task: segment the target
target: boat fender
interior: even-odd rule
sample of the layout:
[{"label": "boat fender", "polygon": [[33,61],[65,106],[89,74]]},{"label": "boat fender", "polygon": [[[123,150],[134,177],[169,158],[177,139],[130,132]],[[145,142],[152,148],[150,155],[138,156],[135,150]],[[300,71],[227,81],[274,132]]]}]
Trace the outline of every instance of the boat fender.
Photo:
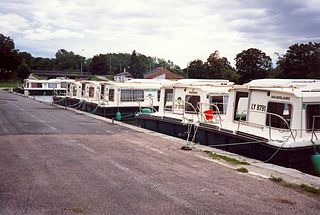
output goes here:
[{"label": "boat fender", "polygon": [[121,113],[118,111],[116,114],[116,120],[121,121]]},{"label": "boat fender", "polygon": [[313,165],[313,167],[315,171],[318,175],[319,177],[320,175],[320,154],[318,153],[316,153],[311,156],[311,160]]}]

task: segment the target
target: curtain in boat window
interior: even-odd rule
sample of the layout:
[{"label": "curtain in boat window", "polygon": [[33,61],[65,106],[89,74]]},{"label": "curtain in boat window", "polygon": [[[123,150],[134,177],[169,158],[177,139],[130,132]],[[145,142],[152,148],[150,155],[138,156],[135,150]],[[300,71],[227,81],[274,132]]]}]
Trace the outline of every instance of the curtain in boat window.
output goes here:
[{"label": "curtain in boat window", "polygon": [[144,90],[135,90],[130,89],[126,90],[121,90],[121,101],[124,102],[140,101],[144,101]]},{"label": "curtain in boat window", "polygon": [[57,88],[57,84],[55,83],[48,83],[48,88]]}]

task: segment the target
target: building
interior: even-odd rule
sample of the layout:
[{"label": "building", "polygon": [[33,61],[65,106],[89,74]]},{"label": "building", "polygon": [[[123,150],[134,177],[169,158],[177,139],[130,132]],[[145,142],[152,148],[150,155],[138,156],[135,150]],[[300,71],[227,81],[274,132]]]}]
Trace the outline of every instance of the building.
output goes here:
[{"label": "building", "polygon": [[146,79],[167,79],[174,80],[183,79],[183,77],[170,71],[163,67],[158,67],[156,68],[150,72],[145,74],[144,77]]},{"label": "building", "polygon": [[132,79],[132,75],[128,72],[124,72],[116,74],[114,76],[114,81],[117,82],[124,82],[128,80]]}]

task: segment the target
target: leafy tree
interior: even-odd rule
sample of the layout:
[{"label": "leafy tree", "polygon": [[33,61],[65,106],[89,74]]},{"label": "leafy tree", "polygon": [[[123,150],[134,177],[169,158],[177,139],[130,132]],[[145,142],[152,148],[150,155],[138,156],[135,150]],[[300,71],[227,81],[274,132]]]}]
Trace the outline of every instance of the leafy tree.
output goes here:
[{"label": "leafy tree", "polygon": [[22,80],[28,78],[28,77],[30,73],[30,69],[28,65],[24,62],[18,66],[17,71],[17,77]]},{"label": "leafy tree", "polygon": [[11,73],[15,72],[15,71],[20,63],[21,63],[21,60],[18,54],[18,50],[16,48],[15,50],[15,45],[13,41],[10,37],[7,37],[2,34],[0,34],[0,72],[1,78],[5,78],[4,76],[8,77],[9,75],[5,73]]},{"label": "leafy tree", "polygon": [[134,50],[131,55],[130,57],[129,70],[129,71],[134,78],[143,78],[143,71],[144,69],[143,64],[142,64],[138,54],[137,54],[135,50]]},{"label": "leafy tree", "polygon": [[320,78],[320,43],[314,43],[310,42],[306,44],[295,44],[289,47],[286,54],[282,57],[280,57],[277,63],[280,68],[280,72],[281,72],[280,76],[284,78]]},{"label": "leafy tree", "polygon": [[198,60],[191,61],[188,66],[186,70],[184,71],[186,72],[188,77],[186,78],[202,79],[206,78],[205,69],[205,64],[201,61],[203,60],[196,59]]},{"label": "leafy tree", "polygon": [[53,70],[55,64],[55,60],[53,59],[38,57],[34,58],[32,58],[30,62],[30,69],[33,70]]},{"label": "leafy tree", "polygon": [[241,53],[237,54],[236,59],[235,57],[237,71],[240,75],[239,82],[241,83],[245,83],[250,81],[254,79],[264,78],[267,77],[267,73],[272,69],[272,61],[270,57],[265,54],[265,53],[258,49],[252,48],[250,48],[250,49],[242,51]]},{"label": "leafy tree", "polygon": [[92,59],[90,64],[89,65],[89,70],[91,74],[93,74],[106,75],[109,68],[109,61],[108,63],[106,55],[100,54],[99,55],[95,55]]},{"label": "leafy tree", "polygon": [[70,52],[64,49],[60,49],[55,55],[56,59],[55,60],[55,69],[62,70],[68,70],[80,72],[81,66],[81,61],[83,64],[85,63],[83,57],[79,56],[81,55],[75,55],[71,50]]}]

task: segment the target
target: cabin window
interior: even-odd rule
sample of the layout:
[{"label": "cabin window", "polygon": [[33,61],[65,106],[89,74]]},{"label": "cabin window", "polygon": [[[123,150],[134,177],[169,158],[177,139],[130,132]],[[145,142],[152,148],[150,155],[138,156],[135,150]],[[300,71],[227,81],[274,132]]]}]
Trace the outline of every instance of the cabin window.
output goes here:
[{"label": "cabin window", "polygon": [[105,89],[105,85],[101,85],[100,96],[101,99],[104,99]]},{"label": "cabin window", "polygon": [[123,102],[140,101],[144,101],[144,91],[142,90],[134,90],[128,89],[130,90],[121,90],[121,101]]},{"label": "cabin window", "polygon": [[114,89],[109,89],[109,101],[114,101]]},{"label": "cabin window", "polygon": [[319,131],[320,129],[320,104],[308,104],[306,107],[306,113],[307,127],[307,131],[312,131],[313,127],[313,119],[314,121],[314,129],[315,131]]},{"label": "cabin window", "polygon": [[[214,104],[215,105],[219,108],[220,114],[224,114],[226,113],[226,109],[228,98],[228,96],[210,96],[209,99],[210,104]],[[216,108],[217,107],[211,106],[210,110],[211,108],[213,111],[217,111]]]},{"label": "cabin window", "polygon": [[31,88],[42,88],[42,83],[31,83]]},{"label": "cabin window", "polygon": [[94,87],[89,87],[89,97],[92,98],[94,97]]},{"label": "cabin window", "polygon": [[61,88],[67,88],[67,82],[61,82]]},{"label": "cabin window", "polygon": [[160,99],[161,91],[159,89],[157,92],[157,100],[159,103]]},{"label": "cabin window", "polygon": [[[273,102],[269,102],[267,108],[267,112],[270,113],[274,113],[272,114],[267,114],[266,119],[266,125],[269,126],[273,127],[278,128],[288,129],[288,126],[289,126],[290,129],[291,119],[292,109],[292,105],[287,103],[281,103]],[[288,123],[288,125],[287,127],[286,122]],[[272,115],[275,114],[277,115]]]},{"label": "cabin window", "polygon": [[48,88],[57,88],[57,84],[55,83],[48,83]]},{"label": "cabin window", "polygon": [[192,113],[198,112],[198,104],[200,101],[200,96],[188,95],[186,95],[185,100],[186,101],[185,104],[185,111],[188,112],[194,112]]},{"label": "cabin window", "polygon": [[172,110],[172,106],[173,94],[173,89],[165,89],[164,107],[165,110],[170,111]]},{"label": "cabin window", "polygon": [[85,83],[82,83],[81,92],[82,97],[83,96],[85,91]]},{"label": "cabin window", "polygon": [[240,121],[239,120],[241,115],[241,120],[244,121],[246,121],[247,117],[247,113],[246,110],[248,110],[248,92],[236,92],[235,108],[234,111],[234,120]]},{"label": "cabin window", "polygon": [[76,86],[73,86],[73,96],[77,96],[77,90]]}]

